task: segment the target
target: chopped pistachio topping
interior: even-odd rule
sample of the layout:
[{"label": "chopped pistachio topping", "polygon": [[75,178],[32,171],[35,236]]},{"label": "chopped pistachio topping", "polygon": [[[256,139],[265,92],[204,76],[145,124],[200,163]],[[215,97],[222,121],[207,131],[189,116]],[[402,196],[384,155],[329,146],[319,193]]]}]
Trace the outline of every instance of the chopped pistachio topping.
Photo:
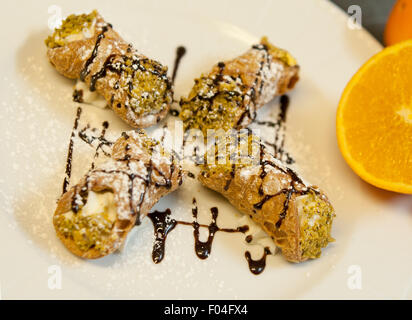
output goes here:
[{"label": "chopped pistachio topping", "polygon": [[261,41],[260,43],[268,48],[269,53],[275,58],[276,58],[282,61],[287,65],[291,67],[295,66],[297,63],[295,59],[290,53],[283,49],[277,47],[272,44],[268,41],[267,37],[262,37]]},{"label": "chopped pistachio topping", "polygon": [[117,234],[112,232],[116,218],[116,208],[114,204],[114,200],[113,193],[109,192],[101,193],[95,193],[90,190],[86,205],[76,213],[72,211],[59,215],[55,217],[55,223],[59,233],[73,240],[76,246],[82,251],[86,251],[93,248],[101,252],[107,251],[107,246],[117,239]]},{"label": "chopped pistachio topping", "polygon": [[95,10],[88,14],[83,14],[77,15],[73,14],[67,17],[62,23],[60,28],[55,29],[54,33],[45,40],[45,44],[50,48],[54,48],[63,46],[67,43],[67,39],[71,36],[77,35],[86,31],[90,32],[90,28],[93,24],[95,20],[97,15],[97,11]]},{"label": "chopped pistachio topping", "polygon": [[[150,138],[145,135],[143,141],[142,139],[143,146],[149,154],[152,154],[155,147],[158,146],[159,146],[159,142],[155,140]],[[163,149],[160,145],[161,149],[162,151]]]},{"label": "chopped pistachio topping", "polygon": [[332,221],[335,216],[334,209],[327,200],[323,199],[323,196],[312,191],[308,194],[297,198],[298,207],[300,218],[300,229],[301,235],[300,244],[302,251],[302,257],[309,258],[318,258],[321,254],[321,249],[327,246],[329,242],[333,242],[334,240],[329,233],[331,233]]},{"label": "chopped pistachio topping", "polygon": [[136,129],[138,130],[134,131],[140,135],[140,138],[136,141],[139,141],[139,147],[142,147],[146,153],[152,156],[154,152],[159,154],[163,157],[169,157],[171,156],[169,152],[167,152],[160,142],[147,136],[144,130],[140,129]]},{"label": "chopped pistachio topping", "polygon": [[127,56],[122,66],[123,76],[122,75],[121,85],[127,88],[130,93],[130,105],[136,116],[140,116],[144,114],[155,114],[160,112],[166,108],[172,101],[169,79],[167,77],[167,67],[165,67],[156,61],[149,59],[145,59],[137,60]]},{"label": "chopped pistachio topping", "polygon": [[208,129],[219,129],[228,130],[236,126],[236,112],[241,104],[243,99],[242,88],[242,83],[239,79],[233,79],[232,77],[213,74],[209,76],[202,75],[201,78],[195,80],[195,85],[187,98],[182,98],[180,103],[181,107],[180,117],[184,123],[184,129],[200,129],[206,138]]},{"label": "chopped pistachio topping", "polygon": [[143,141],[143,144],[144,148],[148,151],[152,151],[154,147],[158,145],[159,144],[158,142],[154,140],[149,138],[145,138]]}]

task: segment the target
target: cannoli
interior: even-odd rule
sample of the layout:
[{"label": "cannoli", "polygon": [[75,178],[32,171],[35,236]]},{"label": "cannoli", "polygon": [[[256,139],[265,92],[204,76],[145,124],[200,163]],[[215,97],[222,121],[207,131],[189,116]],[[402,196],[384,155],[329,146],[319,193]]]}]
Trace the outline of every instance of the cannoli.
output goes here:
[{"label": "cannoli", "polygon": [[47,38],[45,42],[48,48],[47,55],[51,63],[59,73],[71,79],[79,79],[87,85],[91,92],[95,91],[104,97],[109,107],[121,118],[131,126],[137,128],[147,127],[158,122],[167,115],[172,99],[172,88],[170,79],[167,75],[167,67],[137,52],[131,45],[126,42],[113,30],[112,26],[103,19],[96,10],[89,14],[71,15],[64,20],[61,27],[55,30],[53,34]]},{"label": "cannoli", "polygon": [[[281,250],[284,257],[290,262],[300,262],[310,259],[318,258],[321,254],[321,249],[327,246],[333,239],[330,234],[333,219],[335,215],[334,210],[325,194],[316,187],[308,185],[292,170],[286,167],[265,149],[264,145],[260,143],[257,137],[251,134],[237,140],[239,144],[233,142],[233,138],[218,142],[219,150],[226,150],[224,157],[216,155],[214,161],[209,160],[214,152],[208,151],[208,158],[201,166],[201,173],[198,177],[202,184],[209,188],[218,192],[228,199],[233,206],[256,222],[271,236],[275,243]],[[246,146],[246,152],[238,153],[236,147],[240,150],[245,150],[245,148],[239,148],[242,144]]]},{"label": "cannoli", "polygon": [[131,131],[123,134],[115,143],[112,150],[112,157],[107,161],[93,169],[76,185],[63,195],[59,201],[53,218],[54,226],[58,236],[65,246],[74,254],[81,257],[91,259],[99,258],[109,254],[120,248],[128,233],[135,224],[139,224],[141,219],[147,215],[152,207],[160,198],[176,189],[182,183],[182,169],[173,156],[166,152],[159,143],[149,138],[141,131]]},{"label": "cannoli", "polygon": [[298,80],[299,67],[294,59],[288,52],[269,43],[266,37],[262,37],[260,44],[254,46],[244,54],[230,61],[220,62],[214,66],[211,72],[195,80],[195,84],[188,96],[180,100],[181,109],[180,116],[184,124],[184,129],[200,129],[206,137],[207,129],[217,129],[221,128],[226,131],[233,128],[237,129],[244,128],[255,119],[257,110],[276,96],[281,95],[293,88]]}]

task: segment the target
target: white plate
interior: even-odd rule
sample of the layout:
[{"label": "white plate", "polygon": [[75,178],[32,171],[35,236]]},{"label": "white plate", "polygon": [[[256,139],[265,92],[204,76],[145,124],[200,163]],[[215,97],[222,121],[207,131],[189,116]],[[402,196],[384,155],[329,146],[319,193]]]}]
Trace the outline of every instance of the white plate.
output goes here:
[{"label": "white plate", "polygon": [[[332,231],[337,241],[326,249],[320,259],[298,265],[288,263],[279,255],[268,257],[266,271],[257,277],[250,273],[244,256],[246,246],[241,235],[217,233],[210,259],[200,260],[194,255],[192,228],[179,226],[168,237],[165,260],[156,266],[151,260],[153,232],[149,219],[132,234],[124,251],[97,261],[83,261],[71,255],[56,238],[51,221],[63,179],[68,142],[77,106],[71,99],[73,82],[57,74],[46,59],[44,40],[49,33],[48,20],[53,18],[53,7],[49,13],[50,1],[5,2],[2,6],[1,33],[1,121],[0,238],[1,247],[0,282],[2,298],[237,298],[255,299],[302,298],[412,298],[411,216],[412,198],[379,190],[360,180],[345,164],[337,147],[335,135],[335,111],[341,92],[353,73],[373,54],[382,48],[366,31],[348,29],[346,15],[327,1],[208,1],[201,4],[197,1],[56,1],[54,3],[66,15],[73,12],[87,12],[96,7],[119,33],[146,54],[172,67],[177,45],[185,45],[188,51],[182,62],[176,81],[176,97],[187,93],[196,77],[216,62],[239,55],[263,35],[295,55],[301,66],[301,79],[291,96],[291,105],[288,113],[286,147],[297,160],[296,165],[305,178],[325,190],[338,212]],[[225,200],[190,180],[182,189],[162,200],[155,208],[171,207],[175,215],[190,221],[191,197],[197,197],[203,221],[207,223],[209,208],[216,205],[220,208],[219,224],[229,226],[236,222],[236,212]],[[84,106],[84,117],[96,124],[109,119],[113,133],[127,128],[110,111]],[[75,150],[75,177],[88,167],[81,163],[81,155],[90,160],[91,151],[83,146]],[[56,267],[61,269],[61,289],[49,289]],[[276,101],[268,105],[259,115],[275,113],[278,107]]]}]

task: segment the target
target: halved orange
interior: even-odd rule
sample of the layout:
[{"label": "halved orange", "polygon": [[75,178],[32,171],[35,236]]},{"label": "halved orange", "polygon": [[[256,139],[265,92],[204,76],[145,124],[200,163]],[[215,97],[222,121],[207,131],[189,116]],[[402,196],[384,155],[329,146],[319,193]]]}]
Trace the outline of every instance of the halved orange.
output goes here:
[{"label": "halved orange", "polygon": [[344,158],[349,165],[362,179],[379,188],[402,193],[412,194],[412,39],[387,48],[374,56],[360,68],[347,85],[342,95],[337,112],[337,135],[339,147]]}]

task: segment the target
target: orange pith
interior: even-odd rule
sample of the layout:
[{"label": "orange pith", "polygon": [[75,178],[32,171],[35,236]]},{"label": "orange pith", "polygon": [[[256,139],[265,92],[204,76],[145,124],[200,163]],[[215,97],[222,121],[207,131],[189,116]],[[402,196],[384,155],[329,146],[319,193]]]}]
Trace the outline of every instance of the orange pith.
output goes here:
[{"label": "orange pith", "polygon": [[337,114],[337,134],[339,146],[343,156],[351,168],[364,180],[380,188],[397,192],[412,194],[412,39],[387,48],[370,59],[354,76],[345,89],[340,101]]}]

